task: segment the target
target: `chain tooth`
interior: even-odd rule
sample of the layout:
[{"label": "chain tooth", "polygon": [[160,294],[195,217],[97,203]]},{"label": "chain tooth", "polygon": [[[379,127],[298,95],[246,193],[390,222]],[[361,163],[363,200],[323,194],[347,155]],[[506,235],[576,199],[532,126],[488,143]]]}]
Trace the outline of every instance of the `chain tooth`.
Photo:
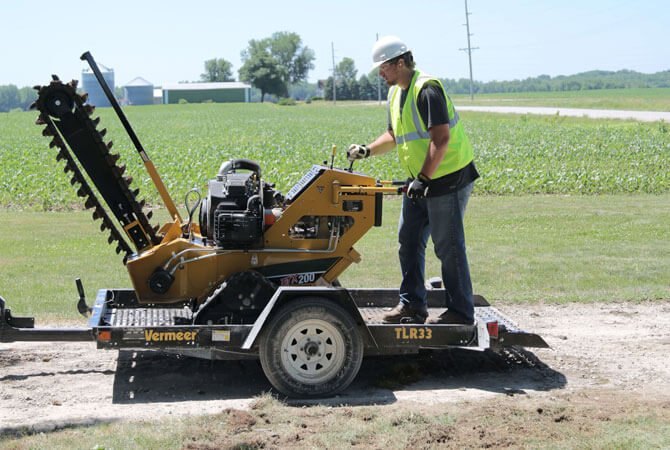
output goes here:
[{"label": "chain tooth", "polygon": [[67,161],[63,169],[64,173],[67,173],[71,171],[74,172],[75,167],[74,166],[71,161]]},{"label": "chain tooth", "polygon": [[40,91],[42,88],[42,86],[40,85],[34,85],[32,88],[37,91]]},{"label": "chain tooth", "polygon": [[74,174],[70,180],[70,184],[73,186],[77,183],[81,182],[80,181],[77,176],[76,173],[75,176]]},{"label": "chain tooth", "polygon": [[150,220],[153,216],[153,211],[148,211],[146,215],[147,219]]},{"label": "chain tooth", "polygon": [[55,135],[54,135],[53,139],[50,141],[49,146],[51,148],[57,147],[62,148],[65,146],[59,136]]},{"label": "chain tooth", "polygon": [[111,154],[106,155],[106,159],[109,165],[116,165],[116,162],[119,160],[120,156],[119,154],[115,154],[109,153]]},{"label": "chain tooth", "polygon": [[97,206],[95,200],[92,198],[94,197],[88,197],[84,205],[85,209],[89,209],[93,208]]},{"label": "chain tooth", "polygon": [[102,211],[100,207],[96,207],[93,212],[92,215],[93,220],[97,220],[102,218],[103,216],[104,218],[104,211]]},{"label": "chain tooth", "polygon": [[114,235],[110,233],[110,234],[107,240],[108,244],[110,244],[111,245],[117,239]]},{"label": "chain tooth", "polygon": [[88,116],[92,115],[95,109],[95,106],[89,104],[85,104],[84,106],[84,110]]},{"label": "chain tooth", "polygon": [[126,165],[121,165],[123,166],[117,167],[117,168],[119,175],[122,176],[125,172],[127,168]]},{"label": "chain tooth", "polygon": [[60,161],[64,159],[67,159],[67,155],[65,150],[61,149],[58,153],[55,160]]},{"label": "chain tooth", "polygon": [[82,103],[86,103],[88,99],[89,95],[88,93],[82,93],[79,97]]},{"label": "chain tooth", "polygon": [[107,133],[107,129],[105,128],[101,130],[100,129],[99,133],[101,137],[104,137]]},{"label": "chain tooth", "polygon": [[42,135],[46,137],[51,136],[55,136],[55,134],[53,130],[49,127],[45,127],[42,131]]},{"label": "chain tooth", "polygon": [[120,244],[118,245],[117,246],[115,250],[117,254],[120,254],[123,250]]},{"label": "chain tooth", "polygon": [[46,125],[47,123],[44,119],[42,115],[38,116],[35,122],[36,125]]},{"label": "chain tooth", "polygon": [[126,183],[127,186],[130,186],[132,184],[133,180],[134,179],[130,176],[128,176],[123,178]]},{"label": "chain tooth", "polygon": [[82,185],[77,191],[77,195],[80,197],[87,197],[90,193],[89,189],[84,185]]},{"label": "chain tooth", "polygon": [[36,109],[37,105],[37,104],[36,100],[35,102],[32,102],[29,107],[29,110],[33,110]]},{"label": "chain tooth", "polygon": [[160,225],[157,225],[153,227],[153,230],[155,234],[158,233],[159,229],[160,229]]},{"label": "chain tooth", "polygon": [[140,188],[136,189],[132,191],[131,192],[134,198],[136,198],[139,194],[140,190],[138,189]]},{"label": "chain tooth", "polygon": [[78,80],[74,79],[73,79],[67,84],[74,89],[76,89],[78,85]]},{"label": "chain tooth", "polygon": [[146,204],[146,202],[143,198],[142,200],[138,202],[138,205],[140,210],[144,208]]},{"label": "chain tooth", "polygon": [[93,123],[96,128],[97,126],[100,122],[100,117],[96,117],[95,119],[92,119],[92,123]]},{"label": "chain tooth", "polygon": [[106,220],[103,220],[100,226],[100,231],[103,232],[107,229],[111,229],[107,224]]},{"label": "chain tooth", "polygon": [[107,149],[107,151],[111,150],[113,146],[113,141],[109,141],[106,145]]},{"label": "chain tooth", "polygon": [[54,74],[50,75],[52,76],[52,81],[55,82],[59,82],[60,80],[58,76]]}]

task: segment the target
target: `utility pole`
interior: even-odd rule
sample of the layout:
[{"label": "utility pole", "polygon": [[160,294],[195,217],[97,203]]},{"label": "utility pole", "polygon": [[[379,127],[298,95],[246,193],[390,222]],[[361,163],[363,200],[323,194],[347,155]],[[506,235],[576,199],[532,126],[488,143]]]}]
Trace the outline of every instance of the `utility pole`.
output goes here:
[{"label": "utility pole", "polygon": [[335,43],[331,42],[332,60],[333,85],[333,104],[336,105],[336,70],[335,61],[334,44]]},{"label": "utility pole", "polygon": [[459,50],[468,52],[469,63],[470,85],[470,94],[471,102],[474,98],[473,89],[473,82],[472,59],[472,51],[480,48],[478,47],[471,47],[471,43],[470,38],[473,34],[470,33],[469,22],[469,15],[472,15],[468,11],[468,5],[467,0],[465,0],[465,10],[466,22],[465,24],[467,32],[467,38],[468,48],[460,48]]},{"label": "utility pole", "polygon": [[[377,86],[378,100],[378,104],[381,105],[381,77],[379,73],[378,72],[377,81]],[[376,34],[376,38],[377,42],[379,40],[378,33]]]}]

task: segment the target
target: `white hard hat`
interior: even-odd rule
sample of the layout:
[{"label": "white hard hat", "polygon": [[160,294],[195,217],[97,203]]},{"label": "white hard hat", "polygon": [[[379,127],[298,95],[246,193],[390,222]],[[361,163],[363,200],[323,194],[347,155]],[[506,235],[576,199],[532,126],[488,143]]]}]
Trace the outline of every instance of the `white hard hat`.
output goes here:
[{"label": "white hard hat", "polygon": [[411,51],[404,42],[399,39],[398,37],[389,35],[390,36],[385,36],[376,41],[372,49],[372,55],[373,65],[371,70],[376,68],[385,62],[390,60],[403,54]]}]

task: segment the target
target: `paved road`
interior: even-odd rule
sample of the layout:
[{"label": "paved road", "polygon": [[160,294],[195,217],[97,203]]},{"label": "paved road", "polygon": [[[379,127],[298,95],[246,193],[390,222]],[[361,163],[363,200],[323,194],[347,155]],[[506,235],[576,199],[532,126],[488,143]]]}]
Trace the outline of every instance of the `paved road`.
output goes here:
[{"label": "paved road", "polygon": [[514,114],[523,114],[554,115],[596,118],[619,119],[631,119],[646,122],[662,121],[670,122],[670,112],[651,111],[611,110],[587,109],[552,107],[517,107],[495,106],[456,106],[459,111],[475,111]]}]

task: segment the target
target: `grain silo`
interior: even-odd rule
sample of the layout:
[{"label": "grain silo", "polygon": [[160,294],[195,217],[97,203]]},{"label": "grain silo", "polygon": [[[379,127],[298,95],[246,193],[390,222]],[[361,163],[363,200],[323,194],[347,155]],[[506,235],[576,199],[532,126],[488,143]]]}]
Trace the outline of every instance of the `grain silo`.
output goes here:
[{"label": "grain silo", "polygon": [[148,105],[153,104],[154,100],[154,85],[141,77],[138,77],[123,85],[124,93],[124,97],[128,105]]},{"label": "grain silo", "polygon": [[[106,107],[111,105],[100,85],[93,72],[89,69],[84,69],[82,72],[82,88],[84,92],[88,93],[88,103],[89,103],[97,107]],[[115,86],[114,81],[114,70],[106,67],[102,64],[98,64],[99,67],[104,79],[109,87],[112,93],[114,93]]]}]

